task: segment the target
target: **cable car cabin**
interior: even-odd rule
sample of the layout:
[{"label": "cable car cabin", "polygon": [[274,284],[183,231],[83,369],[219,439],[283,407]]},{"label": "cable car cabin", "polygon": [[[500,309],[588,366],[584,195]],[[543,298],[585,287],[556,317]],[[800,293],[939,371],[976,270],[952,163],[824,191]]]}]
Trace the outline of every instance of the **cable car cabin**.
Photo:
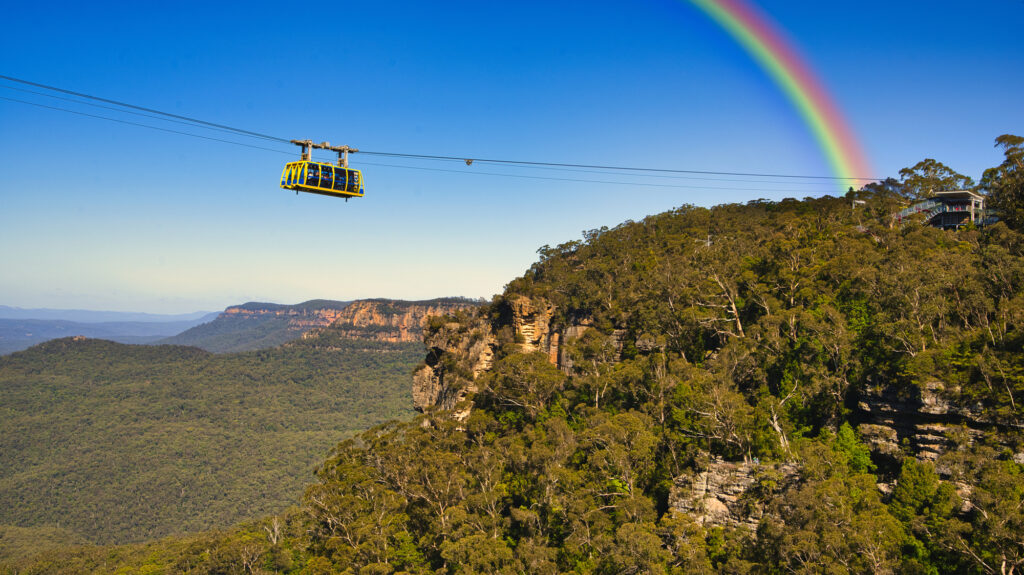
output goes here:
[{"label": "cable car cabin", "polygon": [[337,166],[332,164],[308,161],[287,163],[282,173],[281,188],[339,197],[364,197],[364,192],[360,171]]}]

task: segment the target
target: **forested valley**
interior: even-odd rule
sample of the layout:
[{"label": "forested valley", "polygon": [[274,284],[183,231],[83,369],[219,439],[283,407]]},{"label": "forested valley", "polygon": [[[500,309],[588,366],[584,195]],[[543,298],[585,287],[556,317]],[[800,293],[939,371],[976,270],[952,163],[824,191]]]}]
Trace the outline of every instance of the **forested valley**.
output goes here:
[{"label": "forested valley", "polygon": [[331,341],[328,345],[313,337],[280,348],[220,355],[189,347],[128,345],[76,337],[54,340],[0,359],[0,557],[31,549],[40,538],[105,544],[143,541],[174,534],[204,530],[283,511],[296,504],[316,465],[340,439],[392,418],[411,417],[409,372],[423,357],[423,344]]},{"label": "forested valley", "polygon": [[[9,565],[13,573],[540,573],[976,573],[1021,573],[1024,560],[1024,139],[1006,135],[998,140],[1006,160],[975,183],[932,159],[845,196],[677,209],[633,222],[585,232],[582,240],[539,249],[539,260],[486,306],[429,321],[424,336],[430,351],[416,373],[429,373],[429,403],[416,418],[377,426],[337,445],[294,509],[229,529],[129,546],[59,548]],[[913,218],[897,223],[893,214],[936,191],[967,187],[985,193],[1002,221],[982,228],[934,229]],[[720,494],[712,486],[743,486]],[[543,325],[548,339],[534,340]]]}]

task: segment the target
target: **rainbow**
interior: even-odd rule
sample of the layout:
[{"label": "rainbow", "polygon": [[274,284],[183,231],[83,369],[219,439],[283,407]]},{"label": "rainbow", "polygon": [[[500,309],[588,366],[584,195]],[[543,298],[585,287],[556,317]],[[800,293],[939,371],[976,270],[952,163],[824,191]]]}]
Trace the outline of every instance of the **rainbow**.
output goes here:
[{"label": "rainbow", "polygon": [[859,186],[872,172],[860,146],[832,99],[804,61],[768,19],[743,0],[690,0],[732,36],[776,83],[796,108],[822,149],[834,173],[845,191],[847,185]]}]

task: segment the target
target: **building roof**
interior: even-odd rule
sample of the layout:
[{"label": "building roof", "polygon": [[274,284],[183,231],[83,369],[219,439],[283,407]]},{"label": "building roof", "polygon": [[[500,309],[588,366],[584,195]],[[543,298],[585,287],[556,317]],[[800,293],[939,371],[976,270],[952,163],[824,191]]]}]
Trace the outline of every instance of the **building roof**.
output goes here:
[{"label": "building roof", "polygon": [[934,192],[934,198],[939,199],[955,199],[968,200],[972,199],[977,200],[983,200],[984,196],[970,190],[954,190],[950,191],[942,191]]}]

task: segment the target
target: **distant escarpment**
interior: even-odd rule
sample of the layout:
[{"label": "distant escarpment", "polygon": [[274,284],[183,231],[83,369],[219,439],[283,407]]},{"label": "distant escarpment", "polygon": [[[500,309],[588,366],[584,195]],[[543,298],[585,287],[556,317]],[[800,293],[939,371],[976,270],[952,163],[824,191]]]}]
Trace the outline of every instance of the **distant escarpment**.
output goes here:
[{"label": "distant escarpment", "polygon": [[312,300],[300,304],[292,305],[252,302],[228,308],[212,321],[192,328],[175,336],[161,340],[157,343],[195,346],[216,353],[249,351],[274,347],[299,338],[305,333],[313,329],[330,325],[351,302]]},{"label": "distant escarpment", "polygon": [[265,318],[287,318],[290,330],[303,332],[328,325],[341,317],[341,312],[353,302],[348,302],[328,300],[312,300],[299,304],[291,305],[251,302],[237,306],[227,307],[220,317],[234,317],[250,319]]},{"label": "distant escarpment", "polygon": [[330,325],[309,331],[302,336],[303,340],[316,339],[320,345],[330,345],[331,341],[359,340],[392,343],[421,343],[423,339],[423,328],[429,317],[472,311],[481,306],[479,301],[463,298],[440,298],[431,300],[411,301],[380,299],[360,300],[353,302],[338,314]]}]

